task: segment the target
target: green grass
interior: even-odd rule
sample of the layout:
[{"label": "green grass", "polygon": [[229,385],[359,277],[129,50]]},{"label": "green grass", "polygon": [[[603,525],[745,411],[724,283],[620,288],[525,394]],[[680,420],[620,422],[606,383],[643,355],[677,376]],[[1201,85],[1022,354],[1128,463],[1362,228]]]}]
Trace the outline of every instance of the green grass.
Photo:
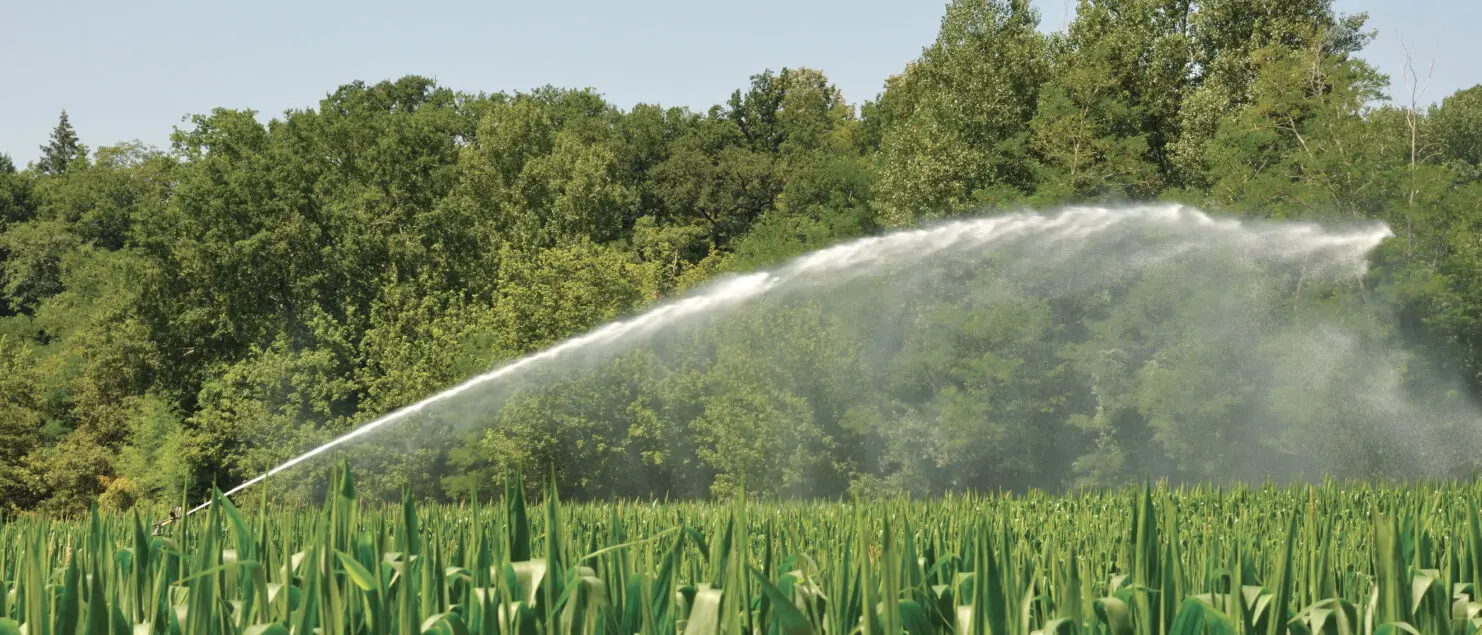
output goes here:
[{"label": "green grass", "polygon": [[224,500],[155,536],[149,519],[132,514],[63,522],[25,515],[0,527],[0,635],[401,634],[412,633],[542,635],[577,633],[684,635],[755,633],[766,635],[936,633],[1024,635],[1079,632],[1130,635],[1205,633],[1474,633],[1480,625],[1477,577],[1482,570],[1482,534],[1475,503],[1482,489],[1470,483],[1169,490],[1159,487],[1069,495],[958,496],[928,501],[562,504],[549,495],[528,504],[517,486],[496,504],[465,506],[369,506],[357,500],[352,476],[343,471],[334,477],[335,493],[320,508],[270,509],[263,501],[242,510]]}]

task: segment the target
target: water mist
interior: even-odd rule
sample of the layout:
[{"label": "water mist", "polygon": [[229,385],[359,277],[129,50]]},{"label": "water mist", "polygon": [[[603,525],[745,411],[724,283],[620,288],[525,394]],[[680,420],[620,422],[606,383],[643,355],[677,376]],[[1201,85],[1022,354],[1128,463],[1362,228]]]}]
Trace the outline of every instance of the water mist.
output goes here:
[{"label": "water mist", "polygon": [[[1406,396],[1405,352],[1386,347],[1380,320],[1348,318],[1338,305],[1363,301],[1359,289],[1370,252],[1393,234],[1379,223],[1341,228],[1218,218],[1175,204],[1123,208],[1073,207],[1050,213],[1015,213],[960,220],[856,240],[806,254],[771,270],[724,278],[631,318],[615,321],[494,369],[383,416],[230,489],[228,496],[352,442],[376,444],[380,431],[435,419],[460,432],[502,426],[512,399],[529,399],[628,359],[647,359],[625,379],[634,386],[667,385],[680,375],[711,383],[685,400],[671,396],[653,410],[684,438],[653,442],[658,453],[696,442],[704,473],[723,483],[729,470],[775,474],[779,494],[838,494],[831,478],[929,491],[998,484],[1040,486],[1048,470],[1078,475],[1055,482],[1114,480],[1139,472],[1199,478],[1318,477],[1361,450],[1326,440],[1348,422],[1376,430],[1361,442],[1389,444],[1391,460],[1429,461],[1446,470],[1462,459],[1428,454],[1418,439],[1453,433],[1473,415],[1463,403],[1441,413]],[[781,441],[760,458],[746,459],[724,432],[726,418],[739,409]],[[789,452],[844,452],[844,445],[863,458],[791,465]],[[1075,439],[1072,457],[1034,435],[1033,425]],[[1248,444],[1262,448],[1235,462],[1218,445]],[[633,387],[621,399],[653,402]],[[749,370],[734,368],[736,355],[748,356]],[[796,374],[769,389],[770,376]]]}]

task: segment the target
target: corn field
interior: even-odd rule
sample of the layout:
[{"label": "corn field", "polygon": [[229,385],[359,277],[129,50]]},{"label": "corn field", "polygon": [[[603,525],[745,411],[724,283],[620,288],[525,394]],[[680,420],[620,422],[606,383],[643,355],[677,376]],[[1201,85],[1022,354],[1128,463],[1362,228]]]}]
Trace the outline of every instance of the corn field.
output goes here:
[{"label": "corn field", "polygon": [[1482,534],[1475,483],[1170,489],[1162,486],[1070,494],[964,495],[925,501],[562,504],[551,489],[529,504],[517,479],[498,503],[455,505],[371,505],[357,499],[353,476],[342,468],[333,475],[333,494],[318,508],[273,509],[264,500],[246,510],[217,495],[210,508],[152,533],[150,517],[93,513],[81,523],[20,516],[0,527],[0,635],[156,635],[605,634],[701,635],[1064,634],[1152,635],[1205,633],[1322,634],[1475,633],[1479,627]]}]

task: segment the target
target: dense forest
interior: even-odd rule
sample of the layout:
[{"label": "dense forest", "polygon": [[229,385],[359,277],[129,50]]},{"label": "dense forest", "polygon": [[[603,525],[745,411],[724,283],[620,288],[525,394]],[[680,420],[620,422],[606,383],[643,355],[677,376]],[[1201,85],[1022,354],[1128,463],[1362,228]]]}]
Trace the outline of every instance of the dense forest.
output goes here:
[{"label": "dense forest", "polygon": [[[135,144],[89,147],[63,116],[40,156],[24,168],[0,154],[0,508],[62,511],[165,501],[237,482],[331,437],[473,374],[673,296],[724,273],[755,269],[830,243],[954,215],[1082,202],[1179,201],[1213,212],[1276,219],[1385,221],[1396,234],[1374,256],[1362,289],[1367,305],[1387,307],[1368,329],[1415,352],[1414,372],[1458,378],[1450,397],[1470,399],[1482,382],[1482,86],[1415,107],[1416,77],[1386,78],[1356,55],[1374,37],[1363,16],[1338,16],[1326,0],[1084,0],[1066,32],[1044,35],[1025,0],[954,0],[935,39],[871,101],[852,105],[819,69],[763,71],[707,113],[645,104],[623,111],[592,91],[547,87],[516,94],[461,93],[421,77],[343,85],[313,107],[268,120],[251,111],[220,109],[188,118],[165,150]],[[891,390],[932,407],[851,409],[835,385],[849,378],[777,360],[778,346],[822,364],[850,347],[816,336],[755,332],[774,348],[732,344],[719,362],[651,386],[634,386],[633,355],[559,390],[513,400],[483,435],[377,470],[385,492],[409,481],[428,498],[494,490],[505,467],[557,472],[569,496],[759,494],[867,492],[878,486],[928,493],[956,488],[1054,487],[1125,480],[1149,464],[1193,478],[1232,464],[1212,438],[1198,441],[1200,415],[1157,400],[1056,393],[1057,377],[1092,373],[1093,356],[1036,346],[1034,329],[985,329],[938,315],[955,343],[928,352],[940,358],[1006,343],[1021,359],[1002,373],[943,358],[889,369]],[[1203,396],[1209,380],[1127,373],[1131,379]],[[874,445],[871,434],[939,426],[931,447],[914,447],[902,433]],[[1362,447],[1340,457],[1361,477],[1387,460]],[[1118,448],[1118,437],[1153,439],[1156,452]],[[1043,308],[1031,303],[1004,308],[1018,321]],[[1038,447],[1061,447],[1054,460],[1035,460]],[[946,378],[912,382],[912,367]],[[817,321],[801,307],[788,323]]]}]

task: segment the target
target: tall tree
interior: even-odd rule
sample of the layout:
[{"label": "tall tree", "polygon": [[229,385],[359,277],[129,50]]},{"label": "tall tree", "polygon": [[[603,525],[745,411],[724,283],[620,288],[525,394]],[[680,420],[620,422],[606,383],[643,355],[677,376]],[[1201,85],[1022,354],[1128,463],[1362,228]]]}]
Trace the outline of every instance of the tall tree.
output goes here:
[{"label": "tall tree", "polygon": [[84,154],[84,150],[74,129],[70,123],[67,113],[63,110],[47,144],[41,146],[42,155],[36,165],[37,170],[44,174],[63,174],[72,162]]},{"label": "tall tree", "polygon": [[[1255,75],[1247,90],[1250,102],[1228,113],[1204,148],[1201,160],[1208,166],[1209,198],[1221,206],[1284,218],[1340,214],[1354,218],[1377,213],[1382,192],[1377,177],[1384,168],[1379,162],[1408,161],[1408,153],[1390,152],[1388,159],[1370,152],[1379,148],[1370,140],[1379,126],[1364,123],[1364,107],[1379,97],[1380,76],[1363,61],[1323,51],[1320,38],[1312,37],[1307,48],[1294,50],[1270,45],[1251,52],[1249,66]],[[1409,144],[1394,144],[1397,151]]]},{"label": "tall tree", "polygon": [[1184,185],[1207,186],[1204,144],[1213,138],[1225,118],[1252,101],[1251,87],[1257,81],[1263,57],[1255,54],[1259,50],[1290,52],[1317,49],[1315,57],[1345,60],[1369,42],[1373,34],[1363,30],[1367,14],[1341,15],[1334,12],[1331,0],[1203,0],[1192,15],[1190,27],[1194,36],[1191,44],[1195,73],[1191,80],[1194,88],[1185,92],[1179,114],[1179,137],[1172,145],[1170,156],[1176,174]]},{"label": "tall tree", "polygon": [[1041,199],[1076,200],[1114,196],[1141,199],[1154,197],[1166,181],[1169,162],[1164,151],[1176,132],[1176,119],[1180,98],[1189,81],[1191,64],[1189,22],[1192,9],[1190,0],[1083,0],[1067,34],[1053,43],[1052,74],[1041,93],[1038,111],[1033,122],[1033,144],[1045,169],[1040,179]]},{"label": "tall tree", "polygon": [[1033,173],[1025,159],[1027,124],[1033,116],[1044,74],[1044,37],[1036,30],[1038,15],[1025,0],[956,0],[949,6],[936,42],[888,88],[881,105],[896,122],[883,133],[880,172],[874,202],[882,225],[897,226],[959,210],[978,201],[1014,199],[1028,193]]}]

